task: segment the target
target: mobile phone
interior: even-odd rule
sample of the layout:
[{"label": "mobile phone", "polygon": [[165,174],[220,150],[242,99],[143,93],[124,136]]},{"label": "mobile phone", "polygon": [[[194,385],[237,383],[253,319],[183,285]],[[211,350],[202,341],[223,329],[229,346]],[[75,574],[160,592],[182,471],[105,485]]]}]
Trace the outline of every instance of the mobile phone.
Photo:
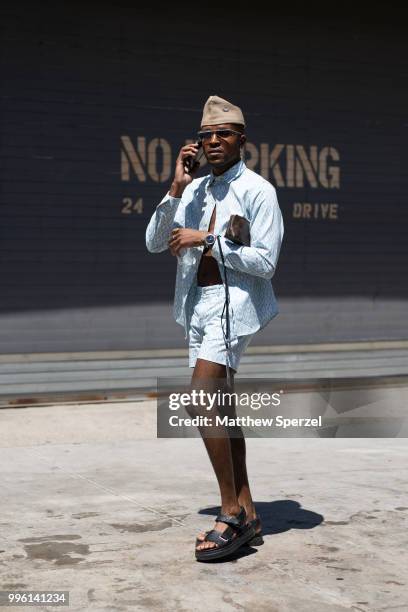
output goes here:
[{"label": "mobile phone", "polygon": [[184,162],[187,172],[190,173],[194,166],[195,162],[199,161],[199,160],[201,156],[199,158],[198,153],[199,151],[202,146],[202,141],[197,141],[199,142],[194,143],[198,145],[198,150],[197,155],[196,157],[190,156],[185,159]]}]

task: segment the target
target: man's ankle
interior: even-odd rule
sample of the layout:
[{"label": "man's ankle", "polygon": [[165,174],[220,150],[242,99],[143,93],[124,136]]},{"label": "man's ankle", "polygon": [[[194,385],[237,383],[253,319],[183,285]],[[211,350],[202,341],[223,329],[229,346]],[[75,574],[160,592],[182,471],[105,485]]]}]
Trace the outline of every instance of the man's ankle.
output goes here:
[{"label": "man's ankle", "polygon": [[221,512],[222,514],[231,515],[235,516],[239,514],[241,510],[241,506],[238,504],[239,505],[222,506],[221,508]]},{"label": "man's ankle", "polygon": [[247,503],[239,502],[245,509],[246,513],[248,517],[255,518],[256,516],[257,515],[255,506],[253,502]]}]

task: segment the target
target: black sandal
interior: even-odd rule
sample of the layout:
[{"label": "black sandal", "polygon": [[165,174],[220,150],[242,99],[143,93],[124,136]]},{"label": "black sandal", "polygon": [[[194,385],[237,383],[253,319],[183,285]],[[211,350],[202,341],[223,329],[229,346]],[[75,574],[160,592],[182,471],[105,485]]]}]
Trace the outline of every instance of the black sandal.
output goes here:
[{"label": "black sandal", "polygon": [[255,534],[253,538],[247,542],[247,545],[252,546],[259,546],[265,543],[264,542],[262,531],[262,527],[257,533],[256,528],[260,526],[261,526],[259,517],[257,517],[257,518],[251,521],[250,522],[250,523],[253,527],[255,531]]},{"label": "black sandal", "polygon": [[[240,512],[237,516],[219,514],[216,518],[216,522],[222,522],[229,525],[222,533],[214,529],[206,533],[204,540],[198,540],[198,544],[196,544],[195,554],[197,561],[204,561],[223,558],[232,554],[255,536],[255,527],[250,523],[246,523],[246,514],[245,510],[242,506]],[[205,541],[210,541],[215,542],[217,546],[197,550],[197,546]]]},{"label": "black sandal", "polygon": [[[255,530],[255,534],[253,538],[246,543],[247,545],[252,546],[259,546],[265,543],[264,542],[262,531],[262,527],[257,533],[256,528],[260,526],[260,518],[258,517],[249,522],[252,524]],[[205,538],[209,531],[206,531],[204,539],[196,538],[196,547],[205,540]]]}]

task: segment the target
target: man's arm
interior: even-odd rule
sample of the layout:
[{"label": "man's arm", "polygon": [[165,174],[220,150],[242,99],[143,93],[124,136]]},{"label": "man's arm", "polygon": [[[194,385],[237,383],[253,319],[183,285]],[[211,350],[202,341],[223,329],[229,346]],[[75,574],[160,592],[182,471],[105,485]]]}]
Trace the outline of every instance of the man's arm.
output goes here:
[{"label": "man's arm", "polygon": [[[283,221],[276,194],[275,188],[271,185],[266,185],[256,197],[252,209],[250,228],[251,246],[243,246],[236,244],[220,235],[221,245],[226,267],[246,273],[268,279],[272,278],[275,272],[284,232]],[[217,240],[212,248],[212,254],[221,265],[222,259]]]},{"label": "man's arm", "polygon": [[193,168],[189,173],[185,164],[188,157],[195,157],[197,153],[198,148],[196,143],[192,143],[181,148],[176,161],[175,175],[170,190],[163,199],[157,206],[152,216],[146,229],[145,237],[146,245],[149,252],[156,253],[164,251],[169,247],[168,242],[170,238],[171,230],[175,227],[184,228],[184,208],[181,202],[183,194],[192,181],[194,175],[198,170],[201,165],[197,162],[194,163]]},{"label": "man's arm", "polygon": [[[154,253],[158,253],[164,251],[169,247],[168,243],[175,221],[181,199],[171,196],[169,191],[157,206],[155,211],[152,216],[146,229],[145,240],[146,238],[146,246],[149,252]],[[181,209],[177,216],[178,227],[182,227]]]}]

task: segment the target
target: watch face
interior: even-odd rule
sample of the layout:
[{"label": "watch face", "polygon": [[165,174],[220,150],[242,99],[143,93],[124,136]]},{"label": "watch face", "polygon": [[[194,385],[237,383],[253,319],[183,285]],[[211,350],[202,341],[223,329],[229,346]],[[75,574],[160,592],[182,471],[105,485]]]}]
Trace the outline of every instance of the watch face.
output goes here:
[{"label": "watch face", "polygon": [[206,242],[209,246],[214,244],[215,242],[215,236],[213,234],[209,234],[206,238]]}]

